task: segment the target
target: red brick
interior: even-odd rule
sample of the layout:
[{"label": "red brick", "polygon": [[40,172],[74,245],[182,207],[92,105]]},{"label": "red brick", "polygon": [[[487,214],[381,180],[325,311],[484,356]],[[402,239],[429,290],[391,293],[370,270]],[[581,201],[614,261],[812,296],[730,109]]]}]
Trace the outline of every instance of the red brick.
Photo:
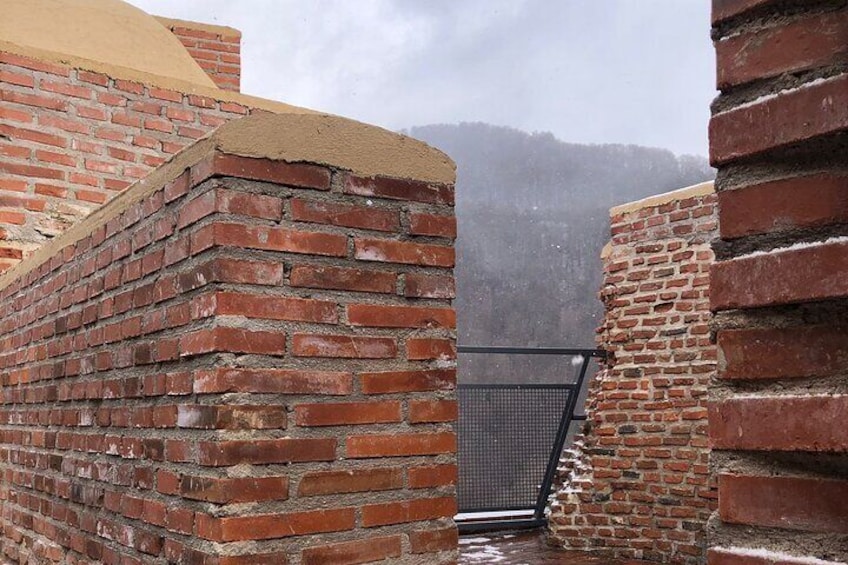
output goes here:
[{"label": "red brick", "polygon": [[282,283],[284,269],[282,263],[266,262],[218,257],[213,260],[212,268],[216,282],[243,283],[263,285],[277,285]]},{"label": "red brick", "polygon": [[352,392],[352,377],[350,373],[338,371],[326,371],[271,369],[216,369],[197,373],[194,384],[194,392],[198,394],[219,393],[242,393],[281,394],[346,395]]},{"label": "red brick", "polygon": [[355,246],[355,258],[359,260],[441,267],[454,267],[455,253],[452,247],[387,240],[365,239],[356,238],[354,242]]},{"label": "red brick", "polygon": [[345,290],[363,292],[388,293],[394,293],[396,289],[397,277],[395,273],[319,265],[295,265],[292,269],[290,276],[290,285],[296,287],[319,288],[333,290]]},{"label": "red brick", "polygon": [[431,488],[443,486],[455,485],[458,479],[458,467],[454,464],[440,464],[422,467],[413,467],[408,470],[408,482],[410,488]]},{"label": "red brick", "polygon": [[[776,97],[753,104],[714,115],[710,123],[710,158],[713,166],[719,166],[740,158],[755,155],[768,150],[780,148],[828,134],[833,134],[848,129],[848,74],[780,94]],[[810,112],[809,108],[817,108],[817,112]]]},{"label": "red brick", "polygon": [[342,257],[347,255],[347,237],[336,234],[297,231],[285,228],[277,228],[262,226],[247,226],[239,224],[221,223],[214,224],[215,241],[218,245],[275,251]]},{"label": "red brick", "polygon": [[292,354],[301,357],[316,357],[366,359],[383,359],[394,358],[397,354],[397,346],[394,338],[386,337],[376,337],[312,334],[295,334],[292,339]]},{"label": "red brick", "polygon": [[387,394],[407,392],[422,392],[444,390],[453,390],[456,385],[456,370],[433,369],[435,370],[405,371],[396,371],[361,373],[360,378],[362,390],[364,394]]},{"label": "red brick", "polygon": [[733,329],[723,330],[718,333],[719,358],[718,377],[728,379],[770,379],[804,377],[823,377],[840,374],[848,370],[848,327],[827,325],[760,329]]},{"label": "red brick", "polygon": [[396,535],[331,544],[324,544],[303,549],[301,563],[305,565],[355,565],[380,561],[393,558],[399,558],[402,553],[401,539],[400,535]]},{"label": "red brick", "polygon": [[227,466],[247,463],[256,465],[299,462],[322,461],[330,461],[335,460],[336,440],[329,438],[302,439],[282,438],[284,439],[200,441],[197,445],[198,453],[198,463],[205,466]]},{"label": "red brick", "polygon": [[721,212],[720,230],[722,239],[731,239],[752,235],[815,227],[840,223],[848,223],[848,175],[817,174],[773,181],[718,193]]},{"label": "red brick", "polygon": [[400,225],[399,212],[380,208],[367,208],[338,202],[306,200],[295,198],[290,200],[292,220],[380,231],[397,231]]},{"label": "red brick", "polygon": [[452,340],[446,339],[422,338],[409,338],[406,342],[407,359],[412,360],[456,359],[456,349],[455,344]]},{"label": "red brick", "polygon": [[65,172],[58,169],[54,169],[32,165],[18,164],[4,162],[0,162],[0,172],[11,175],[40,178],[59,180],[65,180]]},{"label": "red brick", "polygon": [[353,529],[355,525],[355,513],[352,507],[291,513],[280,513],[250,516],[239,516],[216,518],[203,515],[198,515],[197,535],[204,539],[221,542],[273,539],[321,533],[343,531]]},{"label": "red brick", "polygon": [[452,185],[441,184],[410,180],[404,180],[381,177],[366,178],[349,175],[345,180],[344,193],[349,194],[386,198],[390,199],[416,201],[433,204],[454,204],[454,190]]},{"label": "red brick", "polygon": [[[812,556],[793,556],[788,554],[771,551],[769,556],[757,556],[763,549],[759,547],[753,548],[742,548],[734,547],[733,549],[717,548],[710,549],[708,553],[708,565],[810,565]],[[837,562],[818,560],[814,562],[820,565],[839,565]]]},{"label": "red brick", "polygon": [[412,553],[431,553],[454,550],[458,545],[458,532],[456,527],[449,527],[436,530],[416,530],[409,533],[410,546]]},{"label": "red brick", "polygon": [[846,452],[848,448],[848,438],[840,426],[833,425],[848,408],[848,396],[842,395],[833,396],[812,395],[808,396],[750,397],[731,398],[711,403],[709,409],[709,430],[714,449],[777,451]]},{"label": "red brick", "polygon": [[285,185],[322,190],[328,190],[330,185],[330,173],[328,169],[313,165],[275,161],[268,159],[256,159],[227,154],[218,154],[215,158],[215,172],[220,175],[270,182]]},{"label": "red brick", "polygon": [[719,478],[719,514],[723,522],[745,525],[820,532],[848,533],[848,481],[811,478],[769,476],[749,476],[722,474]]},{"label": "red brick", "polygon": [[758,79],[773,77],[782,74],[835,64],[848,60],[848,28],[845,11],[839,11],[810,16],[784,25],[775,26],[753,32],[741,33],[715,43],[718,74],[717,86],[721,89]]},{"label": "red brick", "polygon": [[238,328],[216,327],[209,329],[183,334],[179,340],[180,355],[183,357],[215,352],[248,353],[275,355],[285,355],[285,336],[284,332],[254,331]]},{"label": "red brick", "polygon": [[338,323],[336,303],[309,299],[293,298],[269,295],[255,295],[230,292],[220,292],[215,295],[217,306],[216,314],[220,315],[243,316],[249,318],[272,320],[298,321],[331,324]]},{"label": "red brick", "polygon": [[316,496],[402,489],[404,485],[402,468],[357,468],[348,470],[332,471],[320,471],[310,472],[304,475],[299,484],[297,494],[301,497]]},{"label": "red brick", "polygon": [[284,408],[277,406],[232,404],[228,406],[204,405],[182,405],[178,407],[177,427],[184,428],[207,429],[229,429],[233,430],[246,429],[276,429],[285,428],[287,423],[287,415]]},{"label": "red brick", "polygon": [[712,19],[714,24],[743,14],[750,11],[767,5],[775,1],[773,0],[713,0],[712,5]]},{"label": "red brick", "polygon": [[409,233],[416,235],[421,235],[452,238],[455,238],[457,234],[456,216],[443,216],[431,214],[419,213],[409,213]]},{"label": "red brick", "polygon": [[420,499],[380,504],[367,505],[362,508],[362,524],[365,528],[387,525],[421,521],[442,518],[453,517],[457,511],[455,497],[441,497],[443,498]]},{"label": "red brick", "polygon": [[408,408],[409,412],[408,419],[410,423],[452,422],[457,419],[458,413],[457,402],[453,400],[410,400]]},{"label": "red brick", "polygon": [[456,314],[452,308],[438,308],[355,304],[347,306],[347,313],[348,321],[351,325],[360,326],[397,328],[456,328]]},{"label": "red brick", "polygon": [[354,402],[338,403],[298,404],[294,406],[295,420],[297,425],[305,427],[351,425],[385,423],[394,423],[402,421],[401,408],[400,402],[393,401],[389,402]]},{"label": "red brick", "polygon": [[289,495],[288,479],[284,477],[265,477],[221,478],[183,475],[181,479],[179,490],[180,496],[190,499],[221,504],[225,504],[279,500],[286,500]]},{"label": "red brick", "polygon": [[221,213],[232,214],[272,220],[278,220],[282,218],[283,201],[279,198],[261,194],[247,193],[234,190],[226,190],[220,189],[215,192],[215,210]]},{"label": "red brick", "polygon": [[32,75],[26,74],[22,74],[5,70],[0,70],[0,83],[5,83],[32,88],[35,86],[35,81]]},{"label": "red brick", "polygon": [[14,66],[60,76],[69,77],[71,69],[64,65],[46,62],[7,52],[4,52],[0,54],[0,63],[5,63]]},{"label": "red brick", "polygon": [[63,99],[26,93],[16,92],[4,90],[0,90],[0,100],[33,107],[54,110],[61,112],[67,112],[69,104],[68,101]]},{"label": "red brick", "polygon": [[405,281],[404,292],[405,296],[412,298],[426,298],[449,299],[456,298],[455,280],[452,276],[442,275],[428,275],[417,273],[409,273],[405,275]]},{"label": "red brick", "polygon": [[716,263],[712,266],[710,296],[712,310],[724,310],[734,308],[747,308],[822,300],[848,296],[848,279],[838,275],[848,270],[848,242],[833,242],[804,248],[773,252]]},{"label": "red brick", "polygon": [[377,434],[361,435],[352,435],[347,438],[346,447],[346,454],[348,458],[397,457],[420,455],[432,455],[444,453],[454,453],[456,449],[456,435],[451,432],[423,432],[419,433],[401,433],[382,435]]}]

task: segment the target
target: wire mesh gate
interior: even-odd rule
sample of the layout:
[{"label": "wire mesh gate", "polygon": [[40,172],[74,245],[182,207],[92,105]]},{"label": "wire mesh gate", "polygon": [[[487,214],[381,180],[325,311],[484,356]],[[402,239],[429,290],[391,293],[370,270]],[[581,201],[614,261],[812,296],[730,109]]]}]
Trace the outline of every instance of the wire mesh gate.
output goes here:
[{"label": "wire mesh gate", "polygon": [[458,433],[458,454],[459,480],[457,488],[459,512],[458,524],[461,532],[477,531],[501,527],[516,528],[541,526],[545,523],[544,512],[558,462],[571,423],[575,419],[574,411],[591,359],[603,357],[604,352],[599,350],[556,348],[528,348],[459,346],[459,353],[582,356],[575,381],[557,384],[460,384],[457,391],[459,406]]}]

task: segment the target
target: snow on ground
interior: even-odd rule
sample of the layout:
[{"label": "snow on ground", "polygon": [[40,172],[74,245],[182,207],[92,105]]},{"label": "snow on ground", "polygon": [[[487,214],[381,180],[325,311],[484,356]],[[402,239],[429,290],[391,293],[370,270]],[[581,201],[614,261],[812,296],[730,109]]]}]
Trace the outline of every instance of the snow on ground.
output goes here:
[{"label": "snow on ground", "polygon": [[462,552],[463,563],[471,564],[478,563],[495,563],[504,562],[507,557],[496,547],[489,545],[483,545],[485,546],[476,547],[471,550],[466,550]]}]

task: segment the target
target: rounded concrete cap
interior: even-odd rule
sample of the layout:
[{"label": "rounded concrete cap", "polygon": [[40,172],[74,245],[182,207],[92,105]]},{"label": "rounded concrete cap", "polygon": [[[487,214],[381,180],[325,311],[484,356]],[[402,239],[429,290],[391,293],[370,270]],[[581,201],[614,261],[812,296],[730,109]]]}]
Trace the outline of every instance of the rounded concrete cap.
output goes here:
[{"label": "rounded concrete cap", "polygon": [[328,165],[348,170],[362,176],[380,176],[446,184],[455,182],[455,165],[447,155],[421,141],[374,126],[336,116],[324,114],[267,114],[263,113],[230,122],[220,127],[212,136],[216,148],[223,153],[291,162],[304,162]]},{"label": "rounded concrete cap", "polygon": [[20,47],[19,53],[26,55],[30,49],[38,60],[44,52],[64,55],[70,60],[90,60],[105,66],[131,69],[200,86],[215,88],[215,84],[190,55],[174,34],[152,16],[128,3],[118,0],[0,0],[0,41]]}]

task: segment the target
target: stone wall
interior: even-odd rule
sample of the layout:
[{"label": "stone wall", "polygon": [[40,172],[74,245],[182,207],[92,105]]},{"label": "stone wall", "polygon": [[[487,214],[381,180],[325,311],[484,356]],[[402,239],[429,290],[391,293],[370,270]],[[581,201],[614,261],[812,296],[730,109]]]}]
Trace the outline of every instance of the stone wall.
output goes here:
[{"label": "stone wall", "polygon": [[721,241],[716,244],[717,261],[713,268],[711,296],[719,354],[718,378],[711,390],[710,433],[719,488],[719,512],[710,526],[710,565],[821,563],[848,562],[848,432],[843,420],[848,412],[848,307],[848,120],[848,1],[713,0],[713,26],[721,94],[714,103],[710,132],[712,162],[718,169]]},{"label": "stone wall", "polygon": [[710,182],[611,209],[611,241],[604,254],[604,280],[600,295],[606,311],[598,336],[598,345],[609,353],[606,362],[591,384],[586,410],[588,419],[584,432],[562,459],[558,491],[553,495],[549,522],[550,538],[554,544],[608,556],[641,558],[670,563],[699,563],[704,559],[706,523],[715,505],[715,488],[710,476],[706,401],[709,382],[715,371],[716,349],[710,340],[709,271],[713,258],[710,242],[717,234],[716,196]]},{"label": "stone wall", "polygon": [[[162,166],[0,278],[0,523],[2,558],[14,563],[199,564],[350,564],[390,558],[399,563],[451,563],[456,561],[455,496],[455,313],[451,306],[454,234],[452,166],[444,156],[412,140],[324,115],[256,116],[226,125]],[[397,165],[405,163],[409,174],[399,177]]]}]

